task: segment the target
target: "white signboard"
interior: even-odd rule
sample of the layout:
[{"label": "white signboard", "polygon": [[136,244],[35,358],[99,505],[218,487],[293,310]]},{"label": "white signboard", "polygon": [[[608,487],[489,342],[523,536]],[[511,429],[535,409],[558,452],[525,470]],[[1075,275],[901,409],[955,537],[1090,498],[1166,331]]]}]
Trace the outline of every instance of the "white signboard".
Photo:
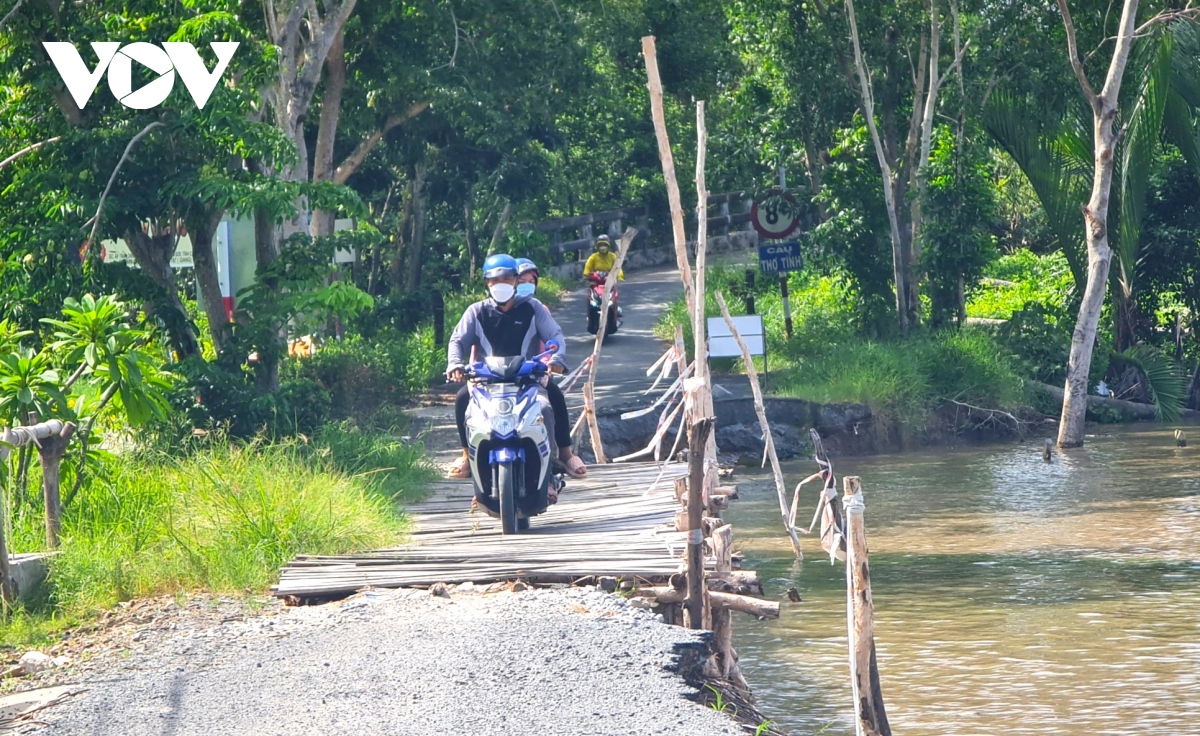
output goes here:
[{"label": "white signboard", "polygon": [[[126,242],[122,239],[101,241],[101,260],[106,263],[123,263],[134,268],[139,268]],[[172,268],[193,268],[193,249],[190,237],[185,234],[180,237],[170,264]]]},{"label": "white signboard", "polygon": [[[709,341],[708,345],[709,357],[716,358],[742,357],[741,350],[728,327],[723,317],[707,318]],[[732,316],[735,327],[752,355],[765,355],[765,339],[762,315]]]}]

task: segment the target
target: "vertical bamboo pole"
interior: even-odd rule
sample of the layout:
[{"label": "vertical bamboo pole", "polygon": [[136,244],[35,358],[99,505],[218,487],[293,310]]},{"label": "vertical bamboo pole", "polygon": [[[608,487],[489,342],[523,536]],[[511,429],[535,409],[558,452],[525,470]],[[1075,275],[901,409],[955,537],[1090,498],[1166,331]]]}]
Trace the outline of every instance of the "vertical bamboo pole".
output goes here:
[{"label": "vertical bamboo pole", "polygon": [[704,446],[714,423],[711,417],[694,418],[689,428],[689,467],[688,500],[687,595],[685,601],[685,619],[688,628],[698,629],[703,627],[705,600],[702,517],[703,513],[703,494],[705,478],[705,456],[699,449]]},{"label": "vertical bamboo pole", "polygon": [[763,433],[763,438],[771,464],[782,517],[787,532],[798,560],[804,560],[798,536],[791,521],[787,500],[787,490],[766,413],[762,394],[752,356],[746,344],[737,330],[721,292],[717,290],[715,297],[725,322],[741,351],[752,390],[755,410]]},{"label": "vertical bamboo pole", "polygon": [[871,592],[861,479],[855,476],[846,476],[844,480],[844,503],[847,532],[847,573],[850,611],[848,615],[850,658],[854,690],[856,733],[867,735],[891,736],[881,691],[873,632],[873,604]]},{"label": "vertical bamboo pole", "polygon": [[595,340],[588,377],[583,389],[585,412],[587,418],[593,450],[598,464],[604,464],[608,462],[604,452],[596,414],[596,407],[594,395],[594,387],[599,364],[599,358],[606,333],[609,316],[611,295],[630,245],[639,232],[633,227],[627,229],[618,242],[618,250],[615,262],[606,279],[598,331]]},{"label": "vertical bamboo pole", "polygon": [[[697,196],[696,303],[693,319],[697,386],[696,405],[701,416],[715,417],[712,394],[711,376],[707,362],[706,319],[707,204],[708,194],[705,178],[707,136],[705,118],[705,101],[697,101],[696,117],[697,133],[697,153],[696,178]],[[710,432],[705,447],[706,462],[714,471],[706,476],[705,498],[717,487],[718,475],[715,471],[717,461],[717,450],[715,432]]]},{"label": "vertical bamboo pole", "polygon": [[647,73],[651,110],[669,202],[677,263],[684,287],[685,299],[689,314],[693,312],[695,304],[693,293],[692,275],[687,255],[683,210],[665,118],[663,103],[663,90],[658,70],[654,35],[642,38],[643,52]]}]

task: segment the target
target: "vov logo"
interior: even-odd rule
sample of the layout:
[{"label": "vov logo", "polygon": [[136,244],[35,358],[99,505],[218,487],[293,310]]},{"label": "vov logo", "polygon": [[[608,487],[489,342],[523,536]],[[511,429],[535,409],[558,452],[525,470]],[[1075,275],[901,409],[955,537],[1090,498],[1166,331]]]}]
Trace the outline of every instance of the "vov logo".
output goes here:
[{"label": "vov logo", "polygon": [[[116,42],[91,42],[98,59],[95,69],[89,71],[74,44],[67,42],[43,42],[44,47],[71,95],[80,109],[84,109],[107,69],[109,87],[116,99],[124,106],[135,109],[149,109],[162,103],[172,92],[177,71],[198,108],[203,108],[236,50],[240,42],[211,42],[210,46],[219,61],[212,72],[208,71],[194,46],[185,42],[165,42],[159,46],[142,41],[123,46]],[[132,90],[132,65],[135,61],[159,76],[136,90]]]}]

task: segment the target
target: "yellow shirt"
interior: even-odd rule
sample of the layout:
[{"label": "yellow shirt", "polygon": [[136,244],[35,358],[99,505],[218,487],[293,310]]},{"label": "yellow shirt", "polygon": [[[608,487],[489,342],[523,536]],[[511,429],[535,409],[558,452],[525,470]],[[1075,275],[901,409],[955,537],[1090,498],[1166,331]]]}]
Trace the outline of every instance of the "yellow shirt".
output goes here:
[{"label": "yellow shirt", "polygon": [[[587,260],[584,267],[583,274],[585,277],[590,275],[594,272],[608,272],[612,270],[616,263],[616,254],[611,251],[603,253],[597,251],[591,254]],[[623,281],[623,272],[618,272],[618,279]]]}]

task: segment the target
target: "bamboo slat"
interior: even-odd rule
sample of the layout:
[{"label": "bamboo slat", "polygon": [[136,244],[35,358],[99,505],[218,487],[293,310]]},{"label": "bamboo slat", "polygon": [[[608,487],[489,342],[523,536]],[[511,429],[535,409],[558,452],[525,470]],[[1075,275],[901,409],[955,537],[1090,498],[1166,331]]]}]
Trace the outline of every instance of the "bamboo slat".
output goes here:
[{"label": "bamboo slat", "polygon": [[591,467],[587,480],[570,480],[558,503],[532,521],[530,531],[516,535],[501,535],[499,523],[480,509],[471,512],[472,489],[469,482],[441,482],[431,485],[429,499],[412,508],[413,543],[400,548],[375,550],[358,555],[298,556],[282,570],[280,583],[272,589],[276,596],[329,597],[347,594],[364,587],[425,587],[438,582],[483,584],[520,578],[534,582],[563,582],[599,576],[664,580],[681,571],[687,533],[675,531],[673,521],[678,505],[673,492],[673,481],[686,475],[687,467],[680,464],[633,463]]}]

